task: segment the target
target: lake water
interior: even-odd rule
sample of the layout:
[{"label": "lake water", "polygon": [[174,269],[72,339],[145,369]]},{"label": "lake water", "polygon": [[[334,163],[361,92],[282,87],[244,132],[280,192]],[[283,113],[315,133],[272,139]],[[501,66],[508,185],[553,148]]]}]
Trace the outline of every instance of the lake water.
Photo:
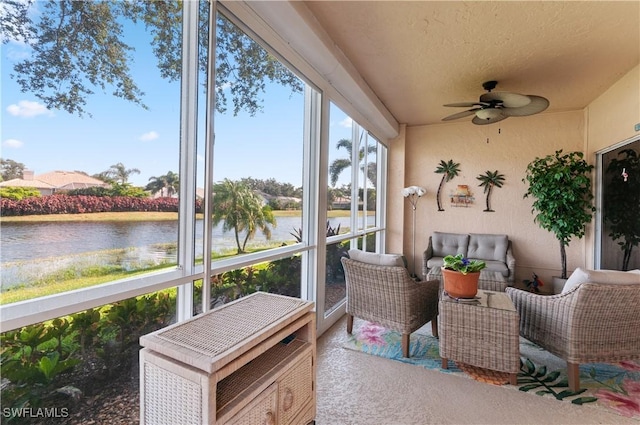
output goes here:
[{"label": "lake water", "polygon": [[[178,237],[178,221],[158,221],[156,222],[53,222],[31,223],[2,223],[0,231],[0,240],[1,286],[5,288],[27,280],[40,278],[45,274],[62,268],[99,266],[114,261],[108,251],[128,248],[125,254],[119,253],[117,263],[126,266],[130,264],[132,269],[145,265],[150,265],[176,261],[175,245]],[[301,217],[279,217],[269,242],[260,232],[247,244],[256,245],[281,241],[295,241],[293,233],[301,226]],[[233,232],[222,232],[222,224],[213,228],[213,251],[222,251],[236,248]],[[196,220],[196,257],[202,257],[203,220]],[[340,225],[342,229],[349,228],[349,217],[331,218],[329,224],[333,227]],[[369,216],[369,221],[373,222],[373,217]]]}]

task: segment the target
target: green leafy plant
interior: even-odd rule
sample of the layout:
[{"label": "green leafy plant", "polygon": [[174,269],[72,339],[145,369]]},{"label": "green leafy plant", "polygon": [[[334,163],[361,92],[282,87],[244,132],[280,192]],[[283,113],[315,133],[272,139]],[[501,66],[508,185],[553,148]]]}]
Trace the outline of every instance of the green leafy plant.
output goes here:
[{"label": "green leafy plant", "polygon": [[86,354],[87,349],[91,347],[95,342],[99,333],[99,328],[101,317],[100,311],[96,309],[90,309],[72,315],[71,329],[74,333],[74,337],[79,345],[83,356]]},{"label": "green leafy plant", "polygon": [[481,182],[479,186],[484,188],[484,193],[487,193],[486,200],[486,208],[483,212],[494,212],[490,205],[490,197],[494,186],[500,188],[503,184],[505,179],[504,175],[499,173],[497,170],[493,172],[488,170],[483,174],[480,175],[476,178]]},{"label": "green leafy plant", "polygon": [[554,155],[549,155],[542,158],[536,157],[532,162],[528,164],[523,182],[528,183],[529,187],[523,198],[531,196],[535,199],[532,206],[532,212],[535,216],[534,220],[540,227],[553,233],[559,242],[560,248],[562,273],[560,278],[567,279],[566,248],[573,237],[581,238],[585,233],[585,227],[591,220],[595,209],[592,204],[592,198],[590,173],[594,167],[585,161],[582,152],[573,152],[562,155],[562,150],[557,150]]},{"label": "green leafy plant", "polygon": [[446,269],[456,271],[466,275],[466,274],[480,271],[486,267],[486,262],[479,260],[471,260],[465,257],[461,254],[457,254],[456,256],[448,255],[443,258],[443,267]]},{"label": "green leafy plant", "polygon": [[25,327],[19,330],[3,333],[0,339],[2,344],[0,360],[0,365],[3,379],[7,380],[6,385],[3,384],[2,397],[3,406],[9,406],[13,408],[36,407],[43,405],[44,401],[54,396],[56,392],[60,392],[57,376],[70,371],[81,361],[71,357],[73,349],[69,350],[62,342],[68,332],[69,322],[65,319],[56,319],[47,325],[39,324]]},{"label": "green leafy plant", "polygon": [[436,169],[434,173],[443,174],[442,178],[439,185],[436,198],[437,200],[438,211],[444,211],[441,205],[440,195],[444,183],[449,181],[456,177],[460,171],[460,163],[454,163],[452,159],[448,161],[441,160],[438,167]]}]

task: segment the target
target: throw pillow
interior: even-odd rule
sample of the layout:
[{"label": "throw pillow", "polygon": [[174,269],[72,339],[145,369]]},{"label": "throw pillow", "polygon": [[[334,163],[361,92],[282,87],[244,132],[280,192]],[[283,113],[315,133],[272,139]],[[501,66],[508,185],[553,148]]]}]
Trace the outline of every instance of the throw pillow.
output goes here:
[{"label": "throw pillow", "polygon": [[561,293],[566,293],[579,285],[586,282],[609,284],[625,284],[636,283],[640,284],[640,270],[626,271],[628,272],[613,270],[587,270],[580,268],[576,268],[566,282]]},{"label": "throw pillow", "polygon": [[397,266],[406,267],[406,260],[403,255],[397,254],[385,254],[373,253],[351,248],[348,252],[350,258],[354,260],[369,264],[385,266]]}]

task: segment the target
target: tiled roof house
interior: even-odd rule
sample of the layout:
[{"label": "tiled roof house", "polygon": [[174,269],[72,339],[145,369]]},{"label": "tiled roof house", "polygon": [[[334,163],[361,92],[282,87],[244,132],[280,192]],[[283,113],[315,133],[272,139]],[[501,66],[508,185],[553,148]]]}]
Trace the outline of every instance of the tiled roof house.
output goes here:
[{"label": "tiled roof house", "polygon": [[42,195],[50,195],[60,190],[67,190],[85,188],[98,186],[109,187],[107,183],[79,172],[57,171],[41,174],[36,176],[33,171],[23,170],[23,179],[13,179],[6,181],[0,183],[0,187],[30,187],[39,190]]}]

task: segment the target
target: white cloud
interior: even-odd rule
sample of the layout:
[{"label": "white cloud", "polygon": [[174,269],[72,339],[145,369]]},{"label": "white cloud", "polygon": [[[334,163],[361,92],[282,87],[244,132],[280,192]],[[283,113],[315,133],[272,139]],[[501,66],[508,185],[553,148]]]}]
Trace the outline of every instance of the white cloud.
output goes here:
[{"label": "white cloud", "polygon": [[18,62],[28,58],[31,56],[31,49],[26,43],[13,40],[6,44],[6,58],[11,62]]},{"label": "white cloud", "polygon": [[9,148],[20,148],[23,146],[23,142],[19,140],[15,139],[6,139],[2,144],[4,147]]},{"label": "white cloud", "polygon": [[233,86],[234,82],[224,82],[222,85],[218,86],[216,86],[216,89],[220,89],[224,91],[225,90],[229,89]]},{"label": "white cloud", "polygon": [[159,138],[159,134],[155,131],[151,131],[141,135],[139,138],[140,141],[146,142],[154,140],[158,138]]},{"label": "white cloud", "polygon": [[11,115],[25,118],[29,118],[34,117],[40,115],[45,115],[54,116],[53,112],[49,111],[43,104],[33,101],[21,100],[16,104],[12,104],[7,107],[7,110]]},{"label": "white cloud", "polygon": [[353,120],[349,117],[345,117],[342,121],[338,122],[341,127],[350,128],[352,127],[352,124]]}]

